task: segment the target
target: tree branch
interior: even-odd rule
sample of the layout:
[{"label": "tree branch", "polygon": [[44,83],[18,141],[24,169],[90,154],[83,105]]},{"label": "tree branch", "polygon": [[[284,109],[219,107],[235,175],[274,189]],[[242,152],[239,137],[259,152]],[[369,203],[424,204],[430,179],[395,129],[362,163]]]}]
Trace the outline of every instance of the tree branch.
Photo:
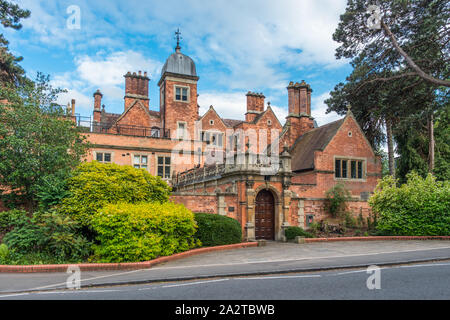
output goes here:
[{"label": "tree branch", "polygon": [[419,75],[415,72],[405,72],[407,73],[402,73],[394,76],[385,78],[381,77],[379,77],[369,80],[363,82],[356,90],[357,91],[359,91],[361,88],[370,83],[381,81],[381,82],[385,82],[401,78],[406,77],[417,76]]},{"label": "tree branch", "polygon": [[414,62],[399,45],[395,37],[389,28],[384,22],[381,18],[381,25],[384,30],[391,40],[394,46],[397,50],[404,58],[410,67],[415,71],[417,75],[430,82],[437,85],[442,86],[450,87],[450,81],[438,79],[431,76],[426,73],[417,66]]}]

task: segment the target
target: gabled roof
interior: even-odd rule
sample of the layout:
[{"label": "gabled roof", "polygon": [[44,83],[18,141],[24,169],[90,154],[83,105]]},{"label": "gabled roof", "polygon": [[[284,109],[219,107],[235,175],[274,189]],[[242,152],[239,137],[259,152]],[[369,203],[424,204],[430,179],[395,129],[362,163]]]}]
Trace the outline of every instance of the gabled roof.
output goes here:
[{"label": "gabled roof", "polygon": [[[225,120],[221,118],[216,111],[212,105],[211,105],[208,110],[208,111],[203,114],[203,116],[199,117],[198,121],[200,121],[210,112],[214,112],[214,113],[218,119],[222,121],[222,122],[225,126],[229,126],[223,121]],[[199,105],[198,107],[200,108]]]},{"label": "gabled roof", "polygon": [[281,128],[281,126],[282,126],[276,115],[270,105],[266,108],[266,110],[262,112],[258,115],[255,118],[252,123],[256,124],[267,112],[271,111],[277,121]]},{"label": "gabled roof", "polygon": [[314,151],[318,150],[323,151],[335,135],[344,122],[345,118],[341,119],[311,130],[299,137],[294,143],[290,151],[292,158],[292,171],[295,172],[314,169]]},{"label": "gabled roof", "polygon": [[143,105],[139,100],[135,100],[127,109],[124,113],[123,113],[115,120],[114,124],[117,124],[131,109],[137,105],[144,110],[146,114],[150,117],[153,117],[160,118],[160,112],[155,112],[157,111],[150,110]]},{"label": "gabled roof", "polygon": [[121,115],[122,114],[109,113],[102,111],[100,121],[102,125],[108,128],[110,128],[117,120]]},{"label": "gabled roof", "polygon": [[230,119],[222,119],[222,120],[225,124],[226,126],[230,127],[234,127],[244,122],[245,121],[240,120]]}]

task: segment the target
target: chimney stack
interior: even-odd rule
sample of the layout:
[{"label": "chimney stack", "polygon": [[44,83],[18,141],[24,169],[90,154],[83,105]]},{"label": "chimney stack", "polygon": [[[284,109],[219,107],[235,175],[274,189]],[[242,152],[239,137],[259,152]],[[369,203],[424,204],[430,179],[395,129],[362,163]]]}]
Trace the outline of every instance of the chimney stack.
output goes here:
[{"label": "chimney stack", "polygon": [[309,85],[303,79],[301,83],[295,83],[291,82],[287,88],[288,90],[288,94],[289,114],[298,115],[298,116],[303,115],[311,116],[311,96],[312,90]]},{"label": "chimney stack", "polygon": [[262,93],[249,92],[246,94],[247,98],[247,106],[246,121],[249,122],[253,122],[256,117],[256,116],[264,111],[265,97]]},{"label": "chimney stack", "polygon": [[303,79],[301,83],[290,82],[287,88],[288,92],[288,97],[289,113],[287,120],[290,124],[289,145],[292,146],[296,139],[300,136],[314,128],[314,121],[311,115],[311,96],[312,90],[309,84],[308,85]]},{"label": "chimney stack", "polygon": [[72,99],[71,102],[71,112],[72,116],[75,116],[75,99]]},{"label": "chimney stack", "polygon": [[94,98],[94,112],[93,117],[95,122],[100,122],[101,118],[101,103],[103,95],[102,94],[99,89],[93,94]]},{"label": "chimney stack", "polygon": [[147,75],[147,71],[142,74],[142,71],[138,71],[138,73],[134,72],[133,73],[129,72],[125,75],[125,110],[129,109],[128,108],[134,100],[139,99],[148,109],[149,105],[149,100],[148,96],[149,92],[149,83],[150,79]]}]

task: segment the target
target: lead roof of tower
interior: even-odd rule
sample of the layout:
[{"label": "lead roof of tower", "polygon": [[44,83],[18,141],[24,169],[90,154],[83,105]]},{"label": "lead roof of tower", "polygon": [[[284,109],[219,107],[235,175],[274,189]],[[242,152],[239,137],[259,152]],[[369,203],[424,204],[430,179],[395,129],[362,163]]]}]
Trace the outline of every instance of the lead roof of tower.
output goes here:
[{"label": "lead roof of tower", "polygon": [[164,65],[161,72],[161,75],[164,75],[166,72],[169,73],[184,75],[196,77],[197,76],[195,63],[190,57],[182,53],[178,47],[175,52],[169,56]]}]

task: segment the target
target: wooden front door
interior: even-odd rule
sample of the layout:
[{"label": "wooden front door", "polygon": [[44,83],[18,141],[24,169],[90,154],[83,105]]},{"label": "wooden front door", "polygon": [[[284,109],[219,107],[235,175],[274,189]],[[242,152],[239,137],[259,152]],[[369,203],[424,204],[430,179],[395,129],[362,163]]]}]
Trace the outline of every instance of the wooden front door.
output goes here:
[{"label": "wooden front door", "polygon": [[274,198],[271,192],[267,190],[263,190],[259,192],[256,198],[255,209],[255,236],[257,240],[259,239],[274,240],[275,229],[275,225]]}]

